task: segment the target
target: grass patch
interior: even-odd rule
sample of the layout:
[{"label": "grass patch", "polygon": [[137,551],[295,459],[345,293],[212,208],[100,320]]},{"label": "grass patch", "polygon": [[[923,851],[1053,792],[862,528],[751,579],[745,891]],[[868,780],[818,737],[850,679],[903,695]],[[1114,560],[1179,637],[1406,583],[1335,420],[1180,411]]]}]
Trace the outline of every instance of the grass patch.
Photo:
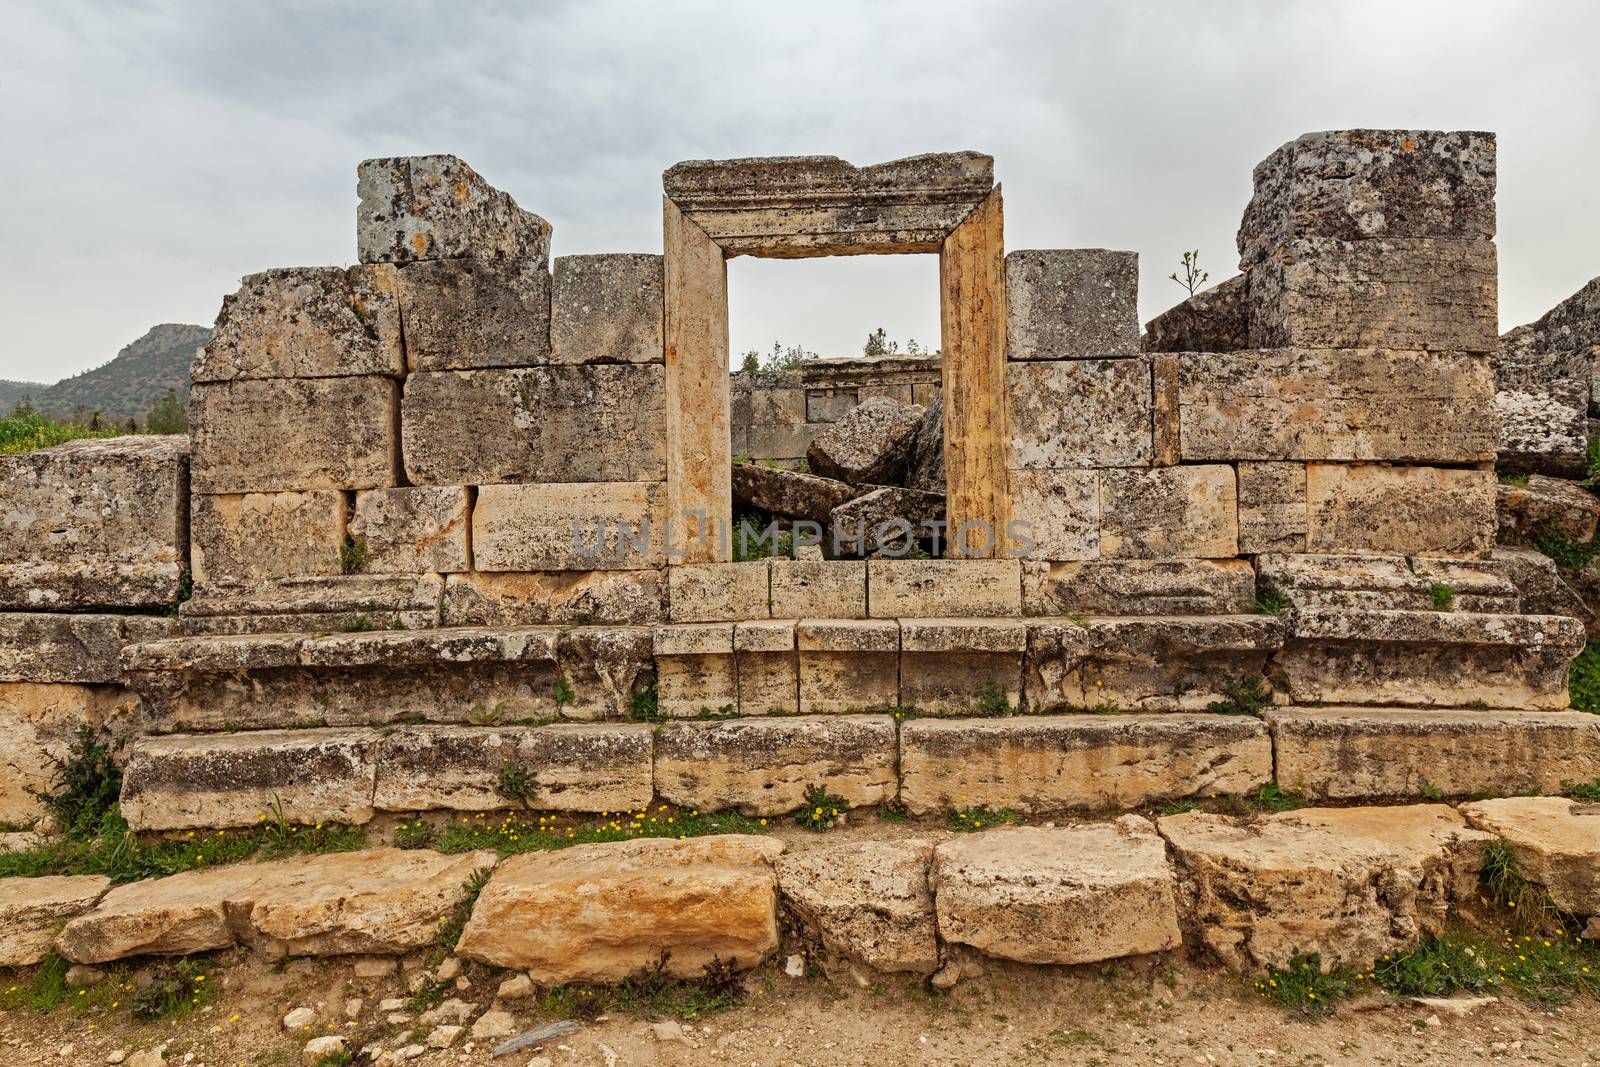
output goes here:
[{"label": "grass patch", "polygon": [[1206,709],[1214,713],[1244,715],[1260,717],[1262,712],[1271,702],[1271,690],[1263,676],[1256,675],[1223,684],[1224,699],[1211,702]]},{"label": "grass patch", "polygon": [[1544,888],[1528,880],[1522,873],[1513,848],[1505,841],[1497,840],[1487,845],[1481,876],[1482,884],[1491,901],[1506,912],[1511,929],[1520,933],[1551,933],[1565,930],[1567,921]]},{"label": "grass patch", "polygon": [[364,539],[359,539],[347,534],[340,550],[339,560],[342,574],[359,574],[367,567],[369,560],[369,549]]},{"label": "grass patch", "polygon": [[1297,950],[1292,954],[1288,967],[1269,966],[1265,975],[1256,981],[1255,986],[1258,995],[1294,1013],[1312,1016],[1331,1014],[1336,1008],[1337,1001],[1351,990],[1355,977],[1351,972],[1338,968],[1323,972],[1319,953],[1303,954]]},{"label": "grass patch", "polygon": [[643,1019],[677,1018],[692,1021],[733,1008],[744,1001],[742,985],[732,963],[714,957],[697,979],[676,979],[665,971],[671,955],[663,953],[656,963],[629,976],[615,987],[572,985],[555,987],[545,994],[542,1005],[549,1014],[590,1022],[608,1012],[621,1012]]},{"label": "grass patch", "polygon": [[395,846],[402,849],[413,850],[427,848],[433,841],[437,832],[432,824],[418,816],[414,821],[401,823],[396,827],[393,840]]},{"label": "grass patch", "polygon": [[1016,714],[1018,709],[1010,700],[1004,687],[992,679],[982,687],[973,702],[971,709],[973,715],[985,717],[1001,717]]},{"label": "grass patch", "polygon": [[1023,819],[1017,812],[1006,808],[991,808],[984,806],[953,809],[947,814],[947,827],[953,832],[975,832],[1001,825],[1020,823]]},{"label": "grass patch", "polygon": [[1590,640],[1569,667],[1569,681],[1570,703],[1573,708],[1593,714],[1600,714],[1600,642]]},{"label": "grass patch", "polygon": [[551,815],[514,814],[493,819],[482,813],[474,817],[463,816],[439,834],[433,846],[440,852],[454,854],[480,849],[492,849],[503,855],[564,848],[579,844],[603,843],[643,838],[685,838],[728,833],[765,833],[768,820],[749,818],[735,814],[704,815],[696,809],[687,812],[661,804],[653,810],[645,808],[625,812],[603,813],[599,821],[582,822]]},{"label": "grass patch", "polygon": [[1600,802],[1600,778],[1595,781],[1586,783],[1563,781],[1561,785],[1562,794],[1567,797],[1586,802]]},{"label": "grass patch", "polygon": [[86,426],[63,422],[38,414],[21,414],[0,419],[0,455],[17,455],[79,439],[90,438],[107,438],[127,434],[128,430]]},{"label": "grass patch", "polygon": [[151,969],[149,982],[133,991],[131,1011],[135,1018],[145,1021],[184,1016],[204,1004],[209,1004],[216,999],[215,982],[208,982],[207,961],[199,958],[178,958],[158,961]]},{"label": "grass patch", "polygon": [[1160,814],[1167,815],[1198,811],[1242,817],[1251,815],[1289,811],[1309,806],[1312,800],[1301,793],[1283,790],[1275,783],[1267,782],[1252,793],[1235,796],[1189,797],[1169,802],[1158,809]]},{"label": "grass patch", "polygon": [[1428,592],[1434,611],[1451,612],[1454,608],[1456,593],[1454,587],[1448,584],[1435,582],[1429,585]]},{"label": "grass patch", "polygon": [[1600,538],[1581,543],[1573,541],[1568,535],[1559,529],[1553,520],[1548,520],[1535,528],[1532,534],[1533,546],[1560,566],[1574,571],[1581,570],[1595,555],[1600,554]]},{"label": "grass patch", "polygon": [[653,684],[632,694],[630,708],[631,721],[656,723],[660,721],[658,688]]}]

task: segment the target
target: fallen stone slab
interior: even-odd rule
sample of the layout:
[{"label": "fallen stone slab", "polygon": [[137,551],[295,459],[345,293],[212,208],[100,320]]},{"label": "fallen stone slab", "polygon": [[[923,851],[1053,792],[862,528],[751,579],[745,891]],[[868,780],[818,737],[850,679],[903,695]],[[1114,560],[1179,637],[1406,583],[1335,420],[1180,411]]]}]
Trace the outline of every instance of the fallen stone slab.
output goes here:
[{"label": "fallen stone slab", "polygon": [[946,493],[946,480],[944,455],[943,411],[942,392],[935,392],[928,400],[920,426],[914,439],[908,465],[906,484],[908,488],[942,494]]},{"label": "fallen stone slab", "polygon": [[1526,479],[1526,484],[1499,482],[1496,487],[1496,508],[1500,541],[1526,544],[1541,535],[1556,531],[1578,545],[1592,540],[1600,523],[1600,498],[1588,487],[1540,474],[1531,474]]},{"label": "fallen stone slab", "polygon": [[844,482],[808,473],[788,470],[757,463],[735,463],[732,468],[732,489],[734,502],[777,516],[806,519],[827,524],[832,511],[855,497],[860,490]]},{"label": "fallen stone slab", "polygon": [[[1510,797],[1472,802],[1459,809],[1470,825],[1506,841],[1511,846],[1521,875],[1547,890],[1557,907],[1568,913],[1592,918],[1600,915],[1600,806],[1554,796],[1537,797]],[[1573,781],[1588,781],[1596,777],[1592,769],[1574,768]]]},{"label": "fallen stone slab", "polygon": [[53,949],[57,931],[64,921],[69,920],[91,908],[110,887],[110,880],[103,876],[75,876],[16,877],[0,879],[0,967],[24,967],[40,963]]},{"label": "fallen stone slab", "polygon": [[655,779],[657,793],[670,802],[709,811],[736,810],[748,815],[778,815],[802,808],[808,788],[821,785],[853,807],[873,806],[893,797],[896,791],[894,719],[886,715],[819,715],[815,716],[765,716],[709,722],[677,721],[661,725],[656,738]]},{"label": "fallen stone slab", "polygon": [[1023,716],[980,719],[913,719],[902,723],[900,753],[901,801],[914,816],[973,806],[1007,808],[1027,813],[1134,806],[1194,795],[1244,794],[1272,779],[1272,746],[1264,723],[1248,716],[1181,713]]},{"label": "fallen stone slab", "polygon": [[399,955],[433,944],[439,919],[460,899],[464,884],[476,871],[491,868],[497,860],[492,852],[475,852],[448,856],[426,850],[377,849],[358,852],[300,856],[259,864],[249,862],[196,870],[121,886],[106,894],[97,906],[68,923],[57,940],[60,952],[74,962],[96,964],[138,955],[182,955],[247,944],[276,955]]},{"label": "fallen stone slab", "polygon": [[1185,929],[1236,971],[1252,971],[1269,965],[1286,966],[1295,952],[1320,953],[1324,966],[1367,966],[1382,955],[1414,947],[1425,933],[1442,930],[1452,905],[1475,899],[1484,848],[1492,836],[1470,828],[1454,810],[1441,804],[1394,807],[1311,808],[1248,819],[1194,812],[1162,817],[1157,821],[1174,854],[1186,885]]},{"label": "fallen stone slab", "polygon": [[551,227],[546,220],[519,207],[511,196],[489,185],[464,161],[450,154],[432,155],[368,159],[358,165],[357,249],[360,263],[406,263],[418,260],[474,258],[548,261]]},{"label": "fallen stone slab", "polygon": [[929,540],[927,532],[946,515],[944,494],[897,487],[879,487],[833,509],[830,515],[831,536],[840,543],[845,552],[869,556],[884,555],[894,557],[906,555],[913,546]]},{"label": "fallen stone slab", "polygon": [[884,397],[874,397],[863,401],[817,436],[807,450],[807,465],[817,474],[853,485],[895,485],[903,482],[913,443],[921,424],[922,412],[919,408]]},{"label": "fallen stone slab", "polygon": [[939,951],[933,898],[928,876],[934,848],[932,840],[915,839],[831,844],[781,855],[774,862],[787,927],[796,928],[829,959],[850,959],[880,971],[931,974],[939,967]]},{"label": "fallen stone slab", "polygon": [[120,810],[135,831],[252,826],[264,815],[280,810],[286,820],[362,824],[371,819],[377,733],[361,729],[255,730],[233,734],[142,737],[134,743],[124,773]]},{"label": "fallen stone slab", "polygon": [[1559,792],[1563,781],[1600,780],[1600,717],[1578,712],[1497,712],[1476,710],[1334,707],[1273,709],[1265,714],[1273,737],[1279,786],[1318,798],[1347,799],[1433,795],[1464,796],[1486,792]]},{"label": "fallen stone slab", "polygon": [[743,970],[757,964],[777,947],[777,881],[770,864],[783,850],[782,842],[759,836],[723,835],[684,840],[648,839],[578,846],[557,852],[524,854],[504,861],[481,893],[456,949],[460,957],[526,972],[537,984],[551,986],[573,981],[615,982],[662,961],[666,972],[680,978],[698,978],[707,964],[719,959]]},{"label": "fallen stone slab", "polygon": [[1037,964],[1076,964],[1175,949],[1181,944],[1176,881],[1166,859],[1164,844],[1148,819],[1126,815],[1112,823],[1066,828],[1016,828],[958,837],[936,846],[930,875],[940,936],[947,942],[968,945],[991,956]]}]

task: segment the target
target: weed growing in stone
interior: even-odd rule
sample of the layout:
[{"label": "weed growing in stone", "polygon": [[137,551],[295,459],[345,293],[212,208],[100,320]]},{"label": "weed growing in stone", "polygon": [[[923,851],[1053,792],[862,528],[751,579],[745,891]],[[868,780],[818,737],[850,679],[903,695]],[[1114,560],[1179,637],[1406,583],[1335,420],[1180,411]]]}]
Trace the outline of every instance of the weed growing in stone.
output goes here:
[{"label": "weed growing in stone", "polygon": [[1454,587],[1448,584],[1435,582],[1429,585],[1428,591],[1434,611],[1447,612],[1453,611],[1456,593]]},{"label": "weed growing in stone", "polygon": [[50,791],[26,790],[39,800],[68,834],[81,836],[94,831],[108,812],[116,807],[121,790],[122,774],[114,759],[117,742],[101,729],[84,724],[78,728],[65,759],[51,757],[55,767]]},{"label": "weed growing in stone", "polygon": [[431,963],[435,966],[454,952],[479,896],[487,884],[492,873],[492,868],[485,868],[473,872],[464,883],[458,900],[448,913],[440,918],[435,937],[435,948]]},{"label": "weed growing in stone", "polygon": [[1207,710],[1214,713],[1245,715],[1260,717],[1262,711],[1271,703],[1271,691],[1262,675],[1254,675],[1223,684],[1224,699],[1208,703]]},{"label": "weed growing in stone", "polygon": [[576,694],[566,674],[560,673],[556,679],[553,696],[559,713],[576,701]]},{"label": "weed growing in stone", "polygon": [[1571,705],[1574,709],[1592,713],[1600,714],[1600,642],[1590,641],[1569,666],[1569,688]]},{"label": "weed growing in stone", "polygon": [[659,696],[657,686],[653,685],[635,692],[632,697],[630,709],[630,717],[633,721],[654,723],[660,721],[659,706]]},{"label": "weed growing in stone", "polygon": [[1559,931],[1565,929],[1566,921],[1544,888],[1528,880],[1522,873],[1513,848],[1504,840],[1496,840],[1486,847],[1481,879],[1490,900],[1508,913],[1511,928],[1519,932],[1540,933]]},{"label": "weed growing in stone", "polygon": [[1269,586],[1258,588],[1253,605],[1253,611],[1258,614],[1281,615],[1289,606],[1288,601],[1279,590]]},{"label": "weed growing in stone", "polygon": [[208,983],[208,965],[205,959],[190,957],[158,961],[150,970],[148,982],[133,991],[131,1011],[136,1018],[147,1021],[184,1015],[203,1004],[208,1004],[216,999],[215,983]]},{"label": "weed growing in stone", "polygon": [[552,988],[544,995],[543,1006],[548,1013],[589,1022],[610,1011],[623,1012],[645,1020],[673,1017],[691,1021],[735,1007],[744,1000],[742,985],[732,962],[714,957],[699,977],[691,980],[676,979],[666,971],[670,955],[664,952],[655,963],[627,977],[615,987],[569,985]]},{"label": "weed growing in stone", "polygon": [[436,834],[435,827],[420,817],[412,821],[400,823],[395,830],[393,840],[395,846],[402,849],[412,850],[426,848],[431,844]]},{"label": "weed growing in stone", "polygon": [[848,809],[848,802],[841,797],[829,793],[824,785],[811,786],[806,792],[804,806],[795,816],[796,823],[802,827],[819,832],[831,829],[837,824],[840,817]]},{"label": "weed growing in stone", "polygon": [[1320,953],[1302,954],[1297,950],[1292,955],[1287,967],[1268,966],[1267,973],[1254,984],[1258,995],[1289,1010],[1306,1015],[1326,1015],[1336,1010],[1336,1001],[1350,990],[1352,979],[1350,973],[1341,969],[1323,971]]},{"label": "weed growing in stone", "polygon": [[1535,528],[1532,534],[1533,546],[1560,566],[1573,571],[1581,570],[1590,560],[1600,553],[1600,538],[1594,538],[1586,542],[1575,542],[1557,526],[1554,520],[1548,520]]},{"label": "weed growing in stone", "polygon": [[512,814],[491,819],[486,813],[462,817],[439,834],[434,847],[440,852],[452,854],[490,848],[504,855],[642,838],[686,838],[725,833],[762,833],[768,829],[768,820],[749,818],[735,814],[705,815],[697,810],[686,811],[659,804],[655,809],[644,808],[620,812],[603,812],[600,820],[580,821],[555,815]]},{"label": "weed growing in stone", "polygon": [[1561,785],[1562,794],[1570,798],[1586,802],[1600,802],[1600,778],[1592,782],[1583,783],[1563,781]]},{"label": "weed growing in stone", "polygon": [[1238,817],[1266,813],[1273,813],[1294,810],[1308,806],[1312,801],[1301,793],[1282,790],[1275,782],[1263,783],[1255,792],[1239,796],[1227,796],[1189,797],[1169,802],[1158,809],[1160,814],[1168,815],[1196,811],[1201,811]]},{"label": "weed growing in stone", "polygon": [[947,815],[947,827],[954,832],[975,832],[1005,824],[1021,823],[1022,818],[1016,811],[1004,808],[995,809],[983,806],[952,809]]},{"label": "weed growing in stone", "polygon": [[498,776],[496,786],[498,792],[509,800],[525,808],[531,809],[537,794],[537,790],[532,773],[523,767],[515,765],[508,760],[503,763]]},{"label": "weed growing in stone", "polygon": [[1005,688],[996,681],[991,680],[980,689],[972,704],[972,714],[985,717],[1000,717],[1016,714],[1018,709],[1010,700]]},{"label": "weed growing in stone", "polygon": [[341,572],[345,574],[352,574],[359,573],[366,568],[369,558],[369,551],[366,541],[347,535],[340,551]]}]

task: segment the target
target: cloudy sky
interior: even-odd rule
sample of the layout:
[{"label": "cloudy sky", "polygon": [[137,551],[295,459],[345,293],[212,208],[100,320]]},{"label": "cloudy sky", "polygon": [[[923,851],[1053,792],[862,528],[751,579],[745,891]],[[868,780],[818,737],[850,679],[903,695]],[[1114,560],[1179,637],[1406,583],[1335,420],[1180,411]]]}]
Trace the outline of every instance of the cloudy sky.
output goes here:
[{"label": "cloudy sky", "polygon": [[[0,260],[0,378],[51,381],[99,364],[155,322],[209,322],[241,275],[268,267],[351,262],[356,163],[365,157],[451,151],[555,224],[554,253],[661,249],[660,172],[677,159],[823,153],[865,164],[933,150],[978,149],[992,154],[1005,189],[1008,247],[1114,247],[1140,252],[1142,317],[1156,315],[1182,294],[1166,277],[1185,248],[1198,247],[1216,282],[1235,270],[1233,239],[1253,164],[1279,144],[1307,131],[1364,126],[1497,130],[1502,326],[1529,320],[1600,272],[1600,4],[1475,2],[1114,2],[628,3],[195,3],[10,1],[0,7],[0,98],[7,253]],[[934,257],[732,262],[733,351],[783,341],[832,355],[857,352],[865,332],[880,325],[900,339],[937,340]]]}]

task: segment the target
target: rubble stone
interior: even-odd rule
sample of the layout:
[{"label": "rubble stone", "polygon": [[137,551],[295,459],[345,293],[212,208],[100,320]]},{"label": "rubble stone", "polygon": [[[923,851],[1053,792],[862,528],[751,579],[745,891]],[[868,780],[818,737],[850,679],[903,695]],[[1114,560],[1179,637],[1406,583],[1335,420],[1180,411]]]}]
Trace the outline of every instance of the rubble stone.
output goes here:
[{"label": "rubble stone", "polygon": [[944,453],[943,412],[942,392],[936,392],[927,400],[923,416],[913,443],[908,466],[906,485],[912,489],[943,494],[946,488]]},{"label": "rubble stone", "polygon": [[551,336],[552,362],[560,363],[658,363],[664,360],[663,308],[663,256],[643,254],[602,254],[558,257],[554,263],[554,295],[552,303]]},{"label": "rubble stone", "polygon": [[17,877],[0,879],[0,966],[11,968],[32,966],[41,962],[53,950],[57,930],[64,920],[69,920],[92,907],[110,887],[110,879],[97,875],[74,876]]},{"label": "rubble stone", "polygon": [[1146,352],[1185,352],[1228,353],[1249,349],[1248,273],[1241,273],[1197,293],[1145,324],[1143,347]]},{"label": "rubble stone", "polygon": [[933,843],[923,838],[889,841],[846,842],[780,855],[775,862],[783,909],[795,924],[830,957],[850,959],[880,971],[930,975],[939,965],[936,923],[928,873],[933,854]]},{"label": "rubble stone", "polygon": [[1101,513],[1100,554],[1102,558],[1228,558],[1238,555],[1236,478],[1232,467],[1224,465],[1201,465],[1140,470],[1106,470],[1101,473]]},{"label": "rubble stone", "polygon": [[755,463],[735,463],[732,468],[732,490],[735,503],[780,516],[808,519],[820,523],[827,523],[833,510],[855,497],[860,491],[848,483],[803,472],[787,470]]},{"label": "rubble stone", "polygon": [[519,207],[511,196],[490,186],[471,167],[455,156],[438,155],[368,159],[358,166],[357,249],[361,263],[471,258],[548,261],[551,227],[547,221]]},{"label": "rubble stone", "polygon": [[938,531],[934,524],[944,520],[944,497],[942,493],[934,493],[899,487],[880,487],[835,508],[830,515],[831,536],[840,540],[847,550],[853,549],[869,556],[882,554],[894,557],[905,555],[914,544],[932,540],[929,531]]},{"label": "rubble stone", "polygon": [[1138,253],[1098,249],[1015,250],[1005,256],[1007,358],[1013,360],[1096,359],[1139,352],[1139,328],[1137,316]]},{"label": "rubble stone", "polygon": [[913,406],[885,398],[872,398],[862,402],[815,438],[806,452],[809,468],[818,474],[854,485],[868,484],[881,485],[903,482],[914,439],[920,428],[922,412]]},{"label": "rubble stone", "polygon": [[343,572],[346,516],[346,494],[336,490],[194,496],[191,506],[191,548],[194,579],[201,581],[232,581],[295,576],[334,575]]},{"label": "rubble stone", "polygon": [[1496,484],[1492,471],[1471,469],[1311,463],[1307,467],[1308,526],[1307,547],[1312,553],[1361,552],[1424,555],[1483,556],[1492,547],[1495,531],[1492,499]]},{"label": "rubble stone", "polygon": [[662,482],[604,482],[481,485],[472,513],[473,566],[484,572],[622,570],[657,567],[666,561],[661,527],[665,520],[666,488]]},{"label": "rubble stone", "polygon": [[1594,805],[1555,796],[1537,797],[1510,797],[1471,802],[1460,809],[1468,824],[1509,843],[1523,876],[1546,890],[1558,908],[1570,914],[1593,917],[1600,914],[1600,811]]},{"label": "rubble stone", "polygon": [[409,263],[397,271],[407,366],[410,371],[440,371],[537,365],[551,362],[551,278],[542,259],[455,258]]},{"label": "rubble stone", "polygon": [[361,570],[373,573],[446,573],[466,571],[470,568],[468,544],[469,514],[469,489],[458,487],[412,487],[370,490],[357,493],[348,535],[362,548]]},{"label": "rubble stone", "polygon": [[1151,370],[1148,359],[1080,359],[1013,363],[1007,367],[1010,450],[1008,464],[1013,469],[1067,469],[1147,466],[1152,457]]}]

